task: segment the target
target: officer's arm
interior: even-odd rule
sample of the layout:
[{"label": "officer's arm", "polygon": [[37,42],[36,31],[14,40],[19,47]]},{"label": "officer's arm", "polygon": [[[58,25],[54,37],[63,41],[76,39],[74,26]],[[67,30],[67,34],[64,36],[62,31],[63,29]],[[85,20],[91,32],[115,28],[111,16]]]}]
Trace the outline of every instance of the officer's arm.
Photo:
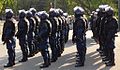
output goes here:
[{"label": "officer's arm", "polygon": [[110,39],[115,37],[115,33],[117,33],[118,25],[117,21],[116,20],[113,20],[109,23],[111,23],[110,27],[111,26],[109,30],[110,30],[107,35],[108,38],[106,39]]},{"label": "officer's arm", "polygon": [[38,34],[39,38],[45,37],[48,33],[48,29],[47,24],[44,23],[41,27],[40,33]]},{"label": "officer's arm", "polygon": [[2,41],[4,41],[4,36],[5,34],[4,35],[5,31],[6,25],[5,27],[6,23],[6,21],[3,26],[2,38]]}]

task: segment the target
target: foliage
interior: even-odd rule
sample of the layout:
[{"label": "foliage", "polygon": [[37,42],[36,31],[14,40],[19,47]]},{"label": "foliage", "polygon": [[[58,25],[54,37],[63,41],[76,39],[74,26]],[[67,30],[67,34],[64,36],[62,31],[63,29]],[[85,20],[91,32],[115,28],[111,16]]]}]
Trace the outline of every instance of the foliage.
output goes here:
[{"label": "foliage", "polygon": [[[118,14],[118,9],[117,4],[115,0],[67,0],[68,2],[68,4],[70,8],[68,9],[71,9],[77,5],[83,7],[85,10],[87,15],[91,15],[90,14],[93,10],[97,9],[99,5],[103,4],[107,4],[114,8],[116,17]],[[71,10],[67,11],[72,14],[72,11]]]},{"label": "foliage", "polygon": [[[101,4],[107,4],[114,8],[116,17],[118,14],[117,0],[56,0],[56,4],[56,8],[60,8],[63,9],[64,12],[68,12],[69,14],[73,14],[73,8],[76,6],[80,6],[84,8],[86,12],[87,15],[90,15],[91,12],[97,8],[99,8],[97,7]],[[50,2],[54,2],[55,0],[0,0],[0,13],[4,13],[5,8],[12,8],[16,14],[19,9],[23,9],[27,10],[31,7],[34,7],[38,10],[46,10],[48,11],[50,7]]]},{"label": "foliage", "polygon": [[16,11],[17,1],[15,0],[0,0],[0,14],[5,12],[2,10],[5,10],[7,8],[11,8],[15,11]]}]

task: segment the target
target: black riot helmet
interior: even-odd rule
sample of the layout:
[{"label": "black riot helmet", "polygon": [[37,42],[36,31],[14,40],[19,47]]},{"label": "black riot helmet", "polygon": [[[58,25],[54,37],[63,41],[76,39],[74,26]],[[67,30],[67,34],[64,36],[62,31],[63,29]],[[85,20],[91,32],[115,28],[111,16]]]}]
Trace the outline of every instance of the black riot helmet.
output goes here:
[{"label": "black riot helmet", "polygon": [[41,20],[44,20],[48,18],[49,16],[46,11],[41,11],[40,16]]},{"label": "black riot helmet", "polygon": [[35,8],[30,8],[29,12],[30,10],[34,16],[36,12],[37,12]]},{"label": "black riot helmet", "polygon": [[64,12],[63,11],[62,9],[58,8],[58,11],[61,16],[62,16]]},{"label": "black riot helmet", "polygon": [[31,11],[26,11],[26,17],[29,18],[33,17],[33,15]]},{"label": "black riot helmet", "polygon": [[96,10],[98,18],[99,16],[100,18],[101,14],[100,9],[98,7]]},{"label": "black riot helmet", "polygon": [[55,9],[53,8],[52,7],[49,11],[49,17],[56,17],[56,13],[57,14]]},{"label": "black riot helmet", "polygon": [[19,10],[19,18],[25,18],[26,17],[26,13],[25,10]]},{"label": "black riot helmet", "polygon": [[105,17],[106,15],[106,13],[105,8],[109,6],[107,5],[99,5],[99,10],[98,15],[101,17]]},{"label": "black riot helmet", "polygon": [[60,15],[59,9],[55,9],[56,13],[56,16],[59,17]]},{"label": "black riot helmet", "polygon": [[114,12],[112,7],[108,6],[110,7],[106,7],[105,9],[108,17],[109,16],[114,16]]},{"label": "black riot helmet", "polygon": [[105,9],[105,8],[109,6],[107,5],[99,5],[99,10],[102,12],[106,12]]},{"label": "black riot helmet", "polygon": [[9,19],[13,17],[13,13],[12,9],[5,9],[6,17],[6,19]]},{"label": "black riot helmet", "polygon": [[84,15],[84,9],[82,7],[76,6],[74,9],[75,17],[79,17]]}]

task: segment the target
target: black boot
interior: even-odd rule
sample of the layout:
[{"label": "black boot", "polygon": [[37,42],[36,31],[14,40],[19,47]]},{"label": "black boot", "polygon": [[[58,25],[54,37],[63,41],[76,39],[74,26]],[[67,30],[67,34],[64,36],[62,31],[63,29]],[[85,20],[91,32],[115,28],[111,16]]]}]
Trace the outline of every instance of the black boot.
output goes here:
[{"label": "black boot", "polygon": [[49,67],[51,63],[50,64],[50,60],[48,60],[44,62],[40,67],[41,68],[45,68]]},{"label": "black boot", "polygon": [[52,57],[51,62],[56,62],[57,60],[57,58],[53,58]]},{"label": "black boot", "polygon": [[15,63],[6,63],[8,64],[4,65],[5,69],[7,67],[13,67],[11,66],[15,65]]},{"label": "black boot", "polygon": [[[29,50],[29,53],[27,57],[33,57],[35,55],[33,50]],[[31,47],[32,47],[32,46],[31,45]]]},{"label": "black boot", "polygon": [[81,62],[79,56],[76,60],[75,68],[76,67],[80,67],[84,66],[84,63]]},{"label": "black boot", "polygon": [[107,65],[105,66],[115,66],[115,63],[111,62],[109,62],[105,64]]},{"label": "black boot", "polygon": [[41,68],[45,68],[49,67],[49,64],[45,63],[44,63],[39,67]]},{"label": "black boot", "polygon": [[58,56],[59,57],[61,57],[61,53],[59,51]]},{"label": "black boot", "polygon": [[43,57],[44,63],[39,67],[41,68],[45,68],[50,66],[48,65],[52,64],[50,62],[50,58],[49,51],[42,50],[41,53]]},{"label": "black boot", "polygon": [[25,54],[24,52],[23,57],[19,62],[26,62],[28,60],[28,56],[26,52]]},{"label": "black boot", "polygon": [[33,57],[34,55],[34,53],[30,53],[27,57]]},{"label": "black boot", "polygon": [[25,62],[29,59],[22,59],[18,62]]},{"label": "black boot", "polygon": [[80,63],[78,61],[75,65],[75,67],[80,67],[84,66],[84,63]]}]

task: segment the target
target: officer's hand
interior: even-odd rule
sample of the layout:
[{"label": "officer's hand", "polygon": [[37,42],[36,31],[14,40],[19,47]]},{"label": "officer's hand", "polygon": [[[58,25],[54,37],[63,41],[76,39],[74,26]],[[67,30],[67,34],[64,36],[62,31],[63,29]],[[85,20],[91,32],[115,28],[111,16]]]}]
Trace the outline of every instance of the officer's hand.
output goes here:
[{"label": "officer's hand", "polygon": [[1,41],[4,41],[4,37],[3,34],[1,39],[3,40]]},{"label": "officer's hand", "polygon": [[17,34],[16,32],[15,37],[17,37],[18,40],[19,35],[18,37],[18,32]]},{"label": "officer's hand", "polygon": [[76,37],[73,37],[72,40],[73,45],[74,44],[76,40]]},{"label": "officer's hand", "polygon": [[3,45],[5,45],[5,42],[3,42]]},{"label": "officer's hand", "polygon": [[5,37],[4,39],[3,46],[8,40],[8,38]]},{"label": "officer's hand", "polygon": [[4,37],[2,37],[2,41],[4,41]]}]

